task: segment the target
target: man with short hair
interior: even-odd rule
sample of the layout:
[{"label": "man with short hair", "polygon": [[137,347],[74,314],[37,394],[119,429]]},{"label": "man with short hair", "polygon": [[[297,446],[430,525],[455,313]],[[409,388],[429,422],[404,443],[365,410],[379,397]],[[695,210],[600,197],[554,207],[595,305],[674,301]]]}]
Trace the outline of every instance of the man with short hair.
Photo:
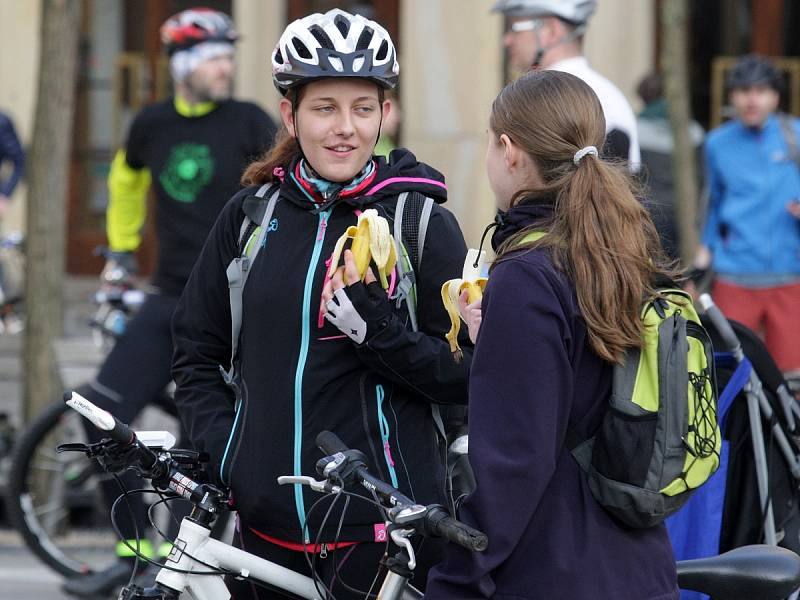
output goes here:
[{"label": "man with short hair", "polygon": [[[272,145],[276,128],[271,118],[254,104],[231,99],[236,33],[229,17],[221,12],[201,8],[182,11],[166,21],[161,28],[162,41],[170,59],[170,69],[175,85],[175,97],[144,108],[133,121],[124,150],[118,151],[110,169],[107,226],[110,254],[101,279],[107,282],[136,271],[135,251],[141,243],[140,231],[145,220],[147,192],[152,185],[157,199],[156,226],[159,253],[153,283],[157,291],[149,295],[103,364],[96,379],[78,390],[89,400],[128,423],[169,385],[172,351],[171,318],[180,295],[211,228],[224,205],[240,188],[239,180],[245,167]],[[135,560],[134,547],[149,558],[164,557],[170,546],[152,549],[149,540],[134,541],[135,531],[144,532],[147,524],[141,501],[132,497],[136,517],[132,523],[127,508],[117,512],[117,518],[126,540],[117,545],[118,562],[104,571],[71,579],[64,584],[63,591],[81,597],[106,594],[129,579]],[[118,493],[113,482],[103,493],[109,506]],[[101,434],[90,425],[86,429],[91,442],[99,441]],[[137,487],[135,478],[127,484]]]},{"label": "man with short hair", "polygon": [[506,17],[508,29],[503,39],[511,66],[516,70],[524,72],[530,69],[543,69],[563,71],[581,78],[595,91],[602,105],[606,121],[607,139],[603,154],[607,157],[616,157],[627,161],[633,171],[639,170],[640,152],[634,113],[627,99],[614,84],[591,68],[583,53],[583,38],[588,27],[588,21],[596,9],[597,0],[498,0],[492,8],[492,12],[500,12]]},{"label": "man with short hair", "polygon": [[728,73],[727,84],[729,99],[737,117],[709,133],[705,146],[706,167],[709,189],[709,206],[700,249],[694,262],[698,269],[713,268],[715,279],[712,290],[715,301],[727,315],[764,336],[766,345],[783,372],[800,370],[800,214],[800,153],[797,148],[800,137],[800,121],[790,116],[777,113],[782,85],[781,75],[768,59],[753,54],[740,59]]}]

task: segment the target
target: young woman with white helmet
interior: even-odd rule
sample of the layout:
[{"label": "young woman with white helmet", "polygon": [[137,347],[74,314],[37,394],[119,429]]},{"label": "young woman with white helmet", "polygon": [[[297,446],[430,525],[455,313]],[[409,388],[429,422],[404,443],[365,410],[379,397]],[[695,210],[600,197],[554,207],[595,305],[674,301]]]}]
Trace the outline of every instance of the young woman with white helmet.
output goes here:
[{"label": "young woman with white helmet", "polygon": [[[444,502],[444,481],[431,403],[464,403],[471,350],[469,343],[461,363],[454,362],[444,335],[451,325],[439,297],[443,281],[460,276],[467,248],[455,218],[440,205],[447,199],[443,176],[403,149],[393,151],[389,160],[372,156],[387,111],[384,90],[396,87],[399,71],[394,46],[383,26],[337,9],[298,20],[287,26],[272,56],[273,81],[284,97],[279,106],[285,128],[269,155],[249,166],[242,180],[249,186],[231,199],[210,235],[174,317],[176,401],[196,448],[210,454],[212,477],[230,489],[240,518],[235,542],[247,550],[298,571],[308,571],[303,550],[316,555],[316,570],[338,599],[360,597],[344,585],[366,592],[376,573],[385,538],[381,516],[367,502],[351,501],[336,538],[342,502],[321,532],[321,522],[329,503],[308,514],[319,496],[301,486],[278,486],[278,475],[311,475],[321,454],[313,441],[321,430],[332,430],[349,446],[365,452],[369,469],[421,503]],[[415,332],[405,303],[399,303],[369,274],[360,282],[351,251],[345,252],[345,264],[328,277],[328,264],[338,238],[369,208],[393,223],[399,193],[416,191],[435,200],[424,240],[424,254],[417,275]],[[241,335],[233,336],[226,268],[241,253],[241,232],[246,213],[257,223],[268,222],[258,255],[252,263],[241,303]],[[413,583],[423,587],[428,566],[438,559],[438,548],[427,541]],[[236,599],[274,597],[242,581],[229,583]],[[264,202],[253,195],[265,184],[272,185],[264,200],[279,190],[271,217],[264,220]],[[226,384],[219,365],[228,370],[235,342],[233,380]],[[340,573],[334,571],[333,549]]]}]

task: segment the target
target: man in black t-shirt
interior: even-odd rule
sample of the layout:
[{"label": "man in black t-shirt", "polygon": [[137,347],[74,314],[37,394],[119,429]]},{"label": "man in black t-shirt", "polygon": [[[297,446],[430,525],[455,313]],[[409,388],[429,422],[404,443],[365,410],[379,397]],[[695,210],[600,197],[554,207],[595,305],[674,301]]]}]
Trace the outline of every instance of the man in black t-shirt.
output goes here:
[{"label": "man in black t-shirt", "polygon": [[[96,379],[78,391],[125,422],[130,422],[146,404],[158,397],[169,383],[172,348],[170,325],[173,310],[208,234],[224,204],[238,191],[240,176],[247,164],[272,145],[276,127],[270,117],[254,104],[231,99],[236,34],[228,15],[208,9],[191,9],[171,17],[161,28],[161,38],[170,57],[170,69],[175,85],[175,98],[146,107],[133,120],[125,147],[116,154],[110,170],[107,227],[110,255],[101,278],[108,283],[122,272],[136,272],[134,253],[141,243],[140,231],[145,220],[147,191],[152,187],[156,197],[155,219],[159,252],[153,283],[156,292],[151,293],[105,361]],[[105,571],[72,579],[63,584],[64,591],[81,597],[105,594],[128,580],[135,556],[123,541],[117,547],[118,562]],[[117,515],[123,534],[132,541],[136,529],[125,509]],[[146,540],[139,543],[140,553],[156,558],[167,553],[170,547],[154,548]],[[135,519],[139,532],[145,531],[147,522],[139,500]],[[109,507],[118,492],[113,483],[104,493]],[[96,430],[87,429],[91,442],[101,437]],[[139,487],[134,478],[127,486]]]}]

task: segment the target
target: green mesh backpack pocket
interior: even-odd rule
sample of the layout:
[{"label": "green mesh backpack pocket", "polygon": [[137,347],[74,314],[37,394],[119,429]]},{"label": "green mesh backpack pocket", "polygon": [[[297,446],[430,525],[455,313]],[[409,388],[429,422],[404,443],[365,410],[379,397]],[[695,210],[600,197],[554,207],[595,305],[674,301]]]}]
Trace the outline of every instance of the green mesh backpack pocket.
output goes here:
[{"label": "green mesh backpack pocket", "polygon": [[642,348],[627,351],[623,364],[615,366],[609,408],[599,429],[591,439],[570,444],[573,454],[586,472],[590,489],[599,503],[621,521],[632,527],[649,527],[659,523],[683,505],[694,490],[704,483],[718,468],[721,437],[717,421],[717,395],[713,361],[713,350],[708,334],[701,325],[690,296],[680,290],[661,290],[659,296],[645,303],[641,312],[645,330]]}]

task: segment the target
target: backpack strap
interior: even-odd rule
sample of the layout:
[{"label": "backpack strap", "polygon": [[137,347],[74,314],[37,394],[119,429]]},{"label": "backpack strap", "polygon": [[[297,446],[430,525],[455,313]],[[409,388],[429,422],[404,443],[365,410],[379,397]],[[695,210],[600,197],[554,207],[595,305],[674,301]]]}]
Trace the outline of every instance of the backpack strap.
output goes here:
[{"label": "backpack strap", "polygon": [[[265,184],[254,194],[260,201],[243,208],[245,215],[239,234],[238,244],[240,255],[232,260],[226,271],[228,281],[231,318],[231,351],[230,370],[226,373],[228,380],[232,379],[234,371],[234,361],[237,353],[242,321],[243,290],[250,272],[250,268],[262,246],[268,230],[274,209],[278,199],[280,187]],[[263,200],[269,191],[275,189],[266,204]],[[256,222],[260,222],[260,226],[251,231],[251,225]],[[261,216],[260,221],[254,221],[252,216]],[[251,239],[255,231],[259,231],[255,240]],[[259,206],[263,207],[263,212],[258,210]]]},{"label": "backpack strap", "polygon": [[788,147],[790,157],[798,166],[800,169],[800,150],[798,149],[798,145],[792,117],[784,113],[779,113],[778,118],[783,135]]},{"label": "backpack strap", "polygon": [[[397,248],[398,264],[403,270],[402,259],[405,249],[408,253],[411,271],[399,273],[397,291],[398,303],[405,301],[413,331],[418,331],[419,327],[417,318],[415,286],[418,280],[418,274],[421,268],[424,245],[434,200],[416,191],[401,193],[397,200],[394,223],[393,233]],[[432,403],[431,408],[432,417],[438,433],[446,447],[446,432],[439,404]]]},{"label": "backpack strap", "polygon": [[[397,202],[394,221],[393,235],[397,246],[399,272],[396,297],[399,305],[405,301],[413,331],[418,331],[418,325],[416,307],[416,285],[421,265],[424,244],[434,200],[417,192],[405,192],[399,195]],[[410,263],[411,269],[406,271],[402,256],[407,256]]]}]

